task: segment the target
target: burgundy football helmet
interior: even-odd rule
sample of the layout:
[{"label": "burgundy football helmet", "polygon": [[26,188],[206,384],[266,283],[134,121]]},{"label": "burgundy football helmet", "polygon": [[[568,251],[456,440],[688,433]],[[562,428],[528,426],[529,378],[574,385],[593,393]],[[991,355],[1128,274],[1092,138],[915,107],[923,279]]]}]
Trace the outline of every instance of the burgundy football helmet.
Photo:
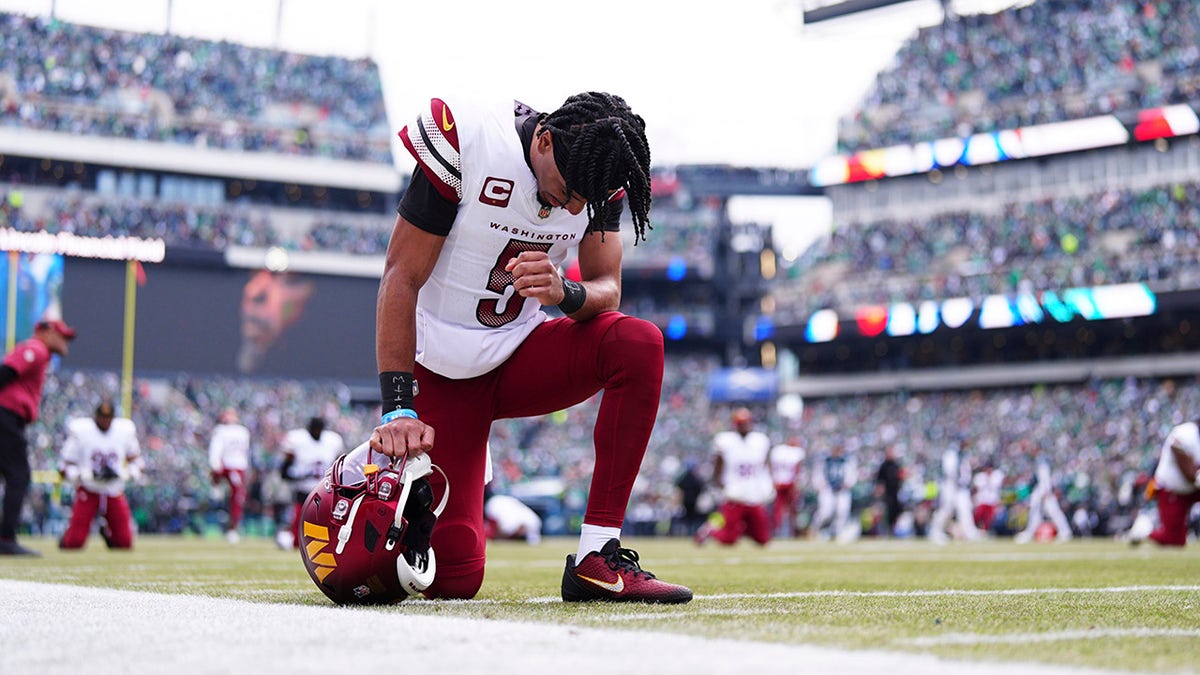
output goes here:
[{"label": "burgundy football helmet", "polygon": [[420,594],[432,583],[436,573],[436,560],[429,541],[435,522],[446,505],[449,492],[448,482],[436,508],[433,489],[428,478],[435,469],[445,478],[445,474],[424,455],[396,460],[371,450],[366,442],[336,460],[319,485],[308,495],[301,512],[301,550],[303,562],[311,578],[326,596],[339,605],[395,603]]}]

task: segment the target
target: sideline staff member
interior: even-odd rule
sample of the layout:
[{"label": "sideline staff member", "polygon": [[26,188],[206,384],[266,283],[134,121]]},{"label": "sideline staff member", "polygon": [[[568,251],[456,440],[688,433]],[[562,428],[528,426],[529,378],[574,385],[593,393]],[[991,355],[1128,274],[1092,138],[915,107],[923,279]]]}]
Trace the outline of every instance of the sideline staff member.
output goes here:
[{"label": "sideline staff member", "polygon": [[17,344],[0,365],[0,474],[5,484],[3,510],[0,516],[0,555],[41,555],[36,551],[20,546],[16,541],[16,532],[23,502],[29,487],[31,475],[24,427],[37,419],[47,367],[52,353],[64,356],[69,352],[68,342],[76,336],[75,330],[60,320],[46,319],[36,323],[32,337]]}]

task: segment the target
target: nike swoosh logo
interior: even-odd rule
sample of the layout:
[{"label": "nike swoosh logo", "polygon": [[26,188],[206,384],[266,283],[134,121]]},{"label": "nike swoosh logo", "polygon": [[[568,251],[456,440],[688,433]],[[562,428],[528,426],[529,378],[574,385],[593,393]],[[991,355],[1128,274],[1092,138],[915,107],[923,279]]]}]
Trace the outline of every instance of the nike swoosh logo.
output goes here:
[{"label": "nike swoosh logo", "polygon": [[577,575],[578,577],[595,585],[600,588],[616,593],[620,593],[624,588],[624,583],[623,578],[619,574],[615,582],[607,582],[581,575]]},{"label": "nike swoosh logo", "polygon": [[448,132],[454,128],[455,124],[454,122],[449,120],[447,116],[447,109],[443,106],[442,113],[442,127],[444,131]]}]

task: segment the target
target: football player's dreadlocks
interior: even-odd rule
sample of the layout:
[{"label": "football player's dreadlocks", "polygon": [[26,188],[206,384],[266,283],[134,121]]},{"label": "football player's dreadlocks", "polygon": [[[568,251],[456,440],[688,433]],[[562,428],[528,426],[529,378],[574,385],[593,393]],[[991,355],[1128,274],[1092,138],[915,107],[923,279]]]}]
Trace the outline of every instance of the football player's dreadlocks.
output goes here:
[{"label": "football player's dreadlocks", "polygon": [[570,97],[558,110],[541,116],[542,129],[552,131],[555,161],[570,193],[574,192],[586,199],[589,223],[588,231],[598,231],[606,220],[611,205],[609,198],[613,190],[624,187],[634,222],[635,241],[644,240],[649,221],[651,198],[650,153],[642,117],[634,113],[621,97],[607,93],[587,92]]}]

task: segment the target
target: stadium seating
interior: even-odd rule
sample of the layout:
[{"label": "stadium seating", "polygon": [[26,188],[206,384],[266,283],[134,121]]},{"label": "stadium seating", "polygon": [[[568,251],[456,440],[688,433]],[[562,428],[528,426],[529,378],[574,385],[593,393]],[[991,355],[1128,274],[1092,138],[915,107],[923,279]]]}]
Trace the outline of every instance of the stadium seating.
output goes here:
[{"label": "stadium seating", "polygon": [[851,313],[861,306],[968,296],[977,299],[989,294],[1066,289],[1072,287],[1145,281],[1156,292],[1200,287],[1200,242],[1197,238],[1200,216],[1195,204],[1200,194],[1200,183],[1188,182],[1143,189],[1106,190],[1077,197],[1046,198],[1027,202],[1009,202],[996,212],[951,211],[920,219],[902,218],[841,225],[788,268],[775,293],[779,323],[803,321],[819,308],[832,307]]},{"label": "stadium seating", "polygon": [[64,22],[55,19],[0,13],[0,36],[7,66],[0,76],[0,125],[255,152],[270,152],[391,163],[390,140],[378,68],[372,61],[307,55],[172,35],[127,32]]},{"label": "stadium seating", "polygon": [[861,104],[839,124],[839,146],[849,152],[1110,113],[1122,114],[1167,104],[1196,102],[1200,95],[1200,78],[1196,67],[1200,61],[1200,12],[1191,0],[1135,3],[1113,0],[1089,2],[1039,2],[993,14],[964,15],[923,30],[900,49],[892,66],[880,72]]}]

